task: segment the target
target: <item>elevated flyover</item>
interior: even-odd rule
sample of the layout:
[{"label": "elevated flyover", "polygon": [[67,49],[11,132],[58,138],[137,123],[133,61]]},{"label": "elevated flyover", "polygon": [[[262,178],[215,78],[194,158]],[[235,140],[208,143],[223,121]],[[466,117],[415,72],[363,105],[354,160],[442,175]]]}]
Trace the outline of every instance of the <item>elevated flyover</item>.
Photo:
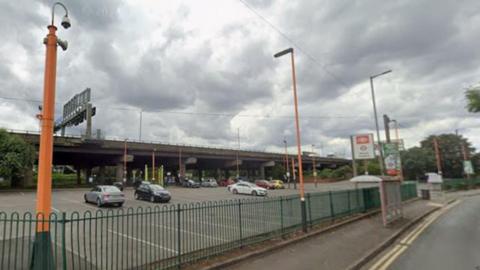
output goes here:
[{"label": "elevated flyover", "polygon": [[[127,150],[127,168],[129,172],[134,169],[142,170],[146,165],[150,167],[154,156],[156,166],[164,165],[165,169],[177,175],[178,170],[194,169],[199,171],[206,170],[228,171],[236,170],[238,153],[238,162],[240,169],[247,174],[265,176],[265,170],[277,163],[283,164],[285,160],[285,154],[268,152],[243,150],[185,145],[176,145],[153,142],[143,142],[113,139],[88,139],[77,136],[55,136],[53,161],[54,165],[70,165],[80,169],[90,170],[95,167],[117,166],[117,178],[122,177],[125,146]],[[320,157],[315,157],[315,164],[318,169],[326,167],[332,168],[351,163],[347,159]],[[39,134],[30,132],[12,132],[38,148],[39,142]],[[311,157],[304,155],[303,160],[304,169],[311,169],[313,163]],[[289,159],[296,158],[296,155],[288,155]]]}]

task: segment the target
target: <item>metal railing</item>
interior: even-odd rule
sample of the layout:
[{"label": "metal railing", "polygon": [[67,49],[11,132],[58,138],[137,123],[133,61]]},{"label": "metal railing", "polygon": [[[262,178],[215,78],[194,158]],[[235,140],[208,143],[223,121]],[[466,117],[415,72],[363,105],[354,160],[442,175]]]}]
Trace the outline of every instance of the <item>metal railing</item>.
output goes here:
[{"label": "metal railing", "polygon": [[480,178],[472,178],[468,179],[462,178],[460,179],[444,179],[442,183],[442,190],[466,190],[480,187]]},{"label": "metal railing", "polygon": [[[302,221],[299,196],[295,195],[291,196],[256,199],[214,201],[185,204],[160,205],[144,208],[109,209],[92,212],[53,213],[44,221],[50,224],[53,260],[56,269],[171,269],[241,247],[269,239],[279,237],[297,230],[302,227],[302,222],[306,222],[310,228],[319,223],[379,207],[378,188],[371,188],[306,194],[307,219]],[[30,213],[21,214],[15,213],[7,214],[0,211],[0,269],[28,269],[31,261],[33,244],[36,226],[41,218]],[[402,200],[416,197],[416,184],[403,184],[402,189]]]}]

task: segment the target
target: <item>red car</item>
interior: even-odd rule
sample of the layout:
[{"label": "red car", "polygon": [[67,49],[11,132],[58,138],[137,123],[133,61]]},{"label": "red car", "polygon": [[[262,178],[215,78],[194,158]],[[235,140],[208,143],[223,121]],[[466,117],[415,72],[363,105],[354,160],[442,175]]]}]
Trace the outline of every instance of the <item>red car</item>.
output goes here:
[{"label": "red car", "polygon": [[235,183],[235,181],[231,179],[222,179],[224,180],[219,180],[218,183],[219,187],[220,186],[226,187],[227,186]]},{"label": "red car", "polygon": [[274,185],[268,181],[266,180],[256,180],[255,183],[257,186],[267,189],[274,189]]}]

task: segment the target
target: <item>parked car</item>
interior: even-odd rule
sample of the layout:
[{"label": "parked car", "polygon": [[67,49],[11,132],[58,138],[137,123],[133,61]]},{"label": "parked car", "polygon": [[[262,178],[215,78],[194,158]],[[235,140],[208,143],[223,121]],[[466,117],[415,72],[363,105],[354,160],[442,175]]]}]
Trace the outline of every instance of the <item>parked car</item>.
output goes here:
[{"label": "parked car", "polygon": [[218,187],[218,185],[215,179],[213,178],[205,178],[207,179],[203,179],[201,185],[203,187]]},{"label": "parked car", "polygon": [[125,197],[123,192],[114,186],[106,185],[96,185],[92,190],[84,194],[84,199],[86,203],[96,203],[98,207],[105,205],[116,205],[121,207],[125,201]]},{"label": "parked car", "polygon": [[282,180],[270,180],[270,184],[272,184],[274,190],[275,189],[283,189],[285,188],[284,183]]},{"label": "parked car", "polygon": [[273,184],[270,182],[266,180],[256,180],[255,183],[257,186],[267,189],[274,189],[274,184]]},{"label": "parked car", "polygon": [[143,199],[144,200],[148,200],[151,202],[158,202],[156,201],[167,203],[171,200],[171,195],[169,191],[165,190],[162,186],[155,184],[141,184],[135,191],[134,195],[135,199],[139,200]]},{"label": "parked car", "polygon": [[118,189],[122,191],[124,190],[124,186],[123,182],[114,182],[113,185],[114,186],[118,188]]},{"label": "parked car", "polygon": [[226,187],[230,185],[235,184],[235,181],[231,179],[223,179],[219,181],[218,180],[218,185],[221,186]]},{"label": "parked car", "polygon": [[268,191],[264,188],[254,185],[254,184],[242,181],[238,183],[230,185],[226,188],[234,194],[249,194],[255,196],[266,196]]},{"label": "parked car", "polygon": [[197,182],[190,179],[187,179],[183,181],[182,184],[183,187],[194,188],[198,188],[200,187],[200,183]]}]

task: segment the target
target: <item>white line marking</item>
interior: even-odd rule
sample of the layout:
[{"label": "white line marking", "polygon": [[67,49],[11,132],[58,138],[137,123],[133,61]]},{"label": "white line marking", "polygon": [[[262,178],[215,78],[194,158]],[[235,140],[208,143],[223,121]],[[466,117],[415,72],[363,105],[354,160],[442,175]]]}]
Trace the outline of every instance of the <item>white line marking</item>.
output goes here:
[{"label": "white line marking", "polygon": [[460,203],[460,201],[456,201],[440,210],[440,211],[435,213],[428,217],[424,220],[414,229],[405,237],[391,250],[387,253],[374,264],[369,270],[386,270],[408,247],[410,245],[419,237],[421,233],[442,215],[446,212],[451,208]]},{"label": "white line marking", "polygon": [[113,230],[108,229],[108,231],[123,237],[137,241],[151,246],[160,248],[171,252],[177,254],[177,251],[166,247],[164,247],[160,245],[153,243],[140,239],[133,237],[132,237],[128,235],[117,232]]},{"label": "white line marking", "polygon": [[62,212],[57,209],[53,207],[51,207],[52,210],[57,213],[58,213]]},{"label": "white line marking", "polygon": [[[179,230],[185,233],[196,235],[201,237],[205,237],[218,240],[224,242],[226,242],[229,241],[222,238],[219,238],[214,236],[210,236],[205,234],[198,233],[191,231],[189,231],[181,229]],[[176,231],[177,229],[172,227],[159,224],[152,224],[156,227],[161,227],[166,228],[170,230],[174,230]]]}]

